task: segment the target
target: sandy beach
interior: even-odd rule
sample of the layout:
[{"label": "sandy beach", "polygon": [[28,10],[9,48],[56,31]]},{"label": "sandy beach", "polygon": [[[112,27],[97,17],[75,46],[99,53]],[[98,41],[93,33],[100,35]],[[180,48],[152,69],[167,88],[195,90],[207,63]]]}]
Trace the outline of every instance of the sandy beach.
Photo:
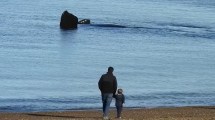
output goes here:
[{"label": "sandy beach", "polygon": [[[160,108],[144,109],[146,108],[135,109],[125,108],[122,115],[122,120],[215,120],[215,106],[209,106],[211,107],[203,106],[199,107],[195,106],[197,107],[187,107],[167,108]],[[73,111],[53,112],[39,112],[19,113],[0,113],[0,120],[101,120],[102,118],[102,114],[101,110],[84,110],[82,111]],[[117,120],[115,117],[115,109],[112,109],[110,113],[110,119],[113,120]]]}]

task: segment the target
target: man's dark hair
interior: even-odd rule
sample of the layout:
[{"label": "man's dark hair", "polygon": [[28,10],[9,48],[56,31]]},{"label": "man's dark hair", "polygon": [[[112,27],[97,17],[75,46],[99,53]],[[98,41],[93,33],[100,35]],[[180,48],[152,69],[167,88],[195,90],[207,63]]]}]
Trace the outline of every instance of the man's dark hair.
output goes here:
[{"label": "man's dark hair", "polygon": [[113,67],[108,67],[108,72],[111,73],[115,70],[114,69]]}]

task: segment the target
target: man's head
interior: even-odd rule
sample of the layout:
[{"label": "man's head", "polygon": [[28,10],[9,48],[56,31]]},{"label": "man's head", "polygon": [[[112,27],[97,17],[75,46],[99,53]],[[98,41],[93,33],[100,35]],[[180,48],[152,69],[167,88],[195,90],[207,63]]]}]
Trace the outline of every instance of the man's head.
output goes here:
[{"label": "man's head", "polygon": [[112,67],[108,67],[108,73],[112,73],[114,70],[114,68]]}]

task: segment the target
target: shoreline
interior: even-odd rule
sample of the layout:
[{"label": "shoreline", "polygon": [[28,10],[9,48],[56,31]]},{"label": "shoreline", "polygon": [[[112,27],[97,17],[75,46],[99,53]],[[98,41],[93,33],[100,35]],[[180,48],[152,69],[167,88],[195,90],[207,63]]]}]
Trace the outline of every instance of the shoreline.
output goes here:
[{"label": "shoreline", "polygon": [[[188,106],[186,107],[169,107],[149,108],[125,108],[122,113],[122,119],[127,120],[158,120],[156,119],[163,120],[214,120],[215,118],[215,106]],[[102,118],[102,113],[101,109],[90,109],[86,110],[73,110],[59,111],[39,112],[0,112],[0,120],[101,120]],[[109,117],[110,116],[111,120],[115,120],[116,110],[113,108],[111,108]]]},{"label": "shoreline", "polygon": [[[97,111],[102,110],[102,106],[95,108],[81,108],[65,109],[46,109],[27,111],[28,110],[21,111],[3,110],[1,111],[0,109],[0,114],[3,113],[36,113],[51,112],[60,112],[75,111]],[[193,107],[215,107],[215,106],[209,105],[200,105],[198,106],[166,106],[150,107],[125,107],[122,109],[131,110],[146,109],[155,109],[170,108],[178,108]],[[116,108],[114,107],[110,107],[110,110],[115,110]]]},{"label": "shoreline", "polygon": [[[20,111],[4,110],[1,111],[0,109],[0,114],[3,113],[41,113],[56,112],[64,112],[71,111],[69,112],[81,111],[79,112],[84,111],[100,111],[103,109],[100,107],[96,108],[79,108],[75,109],[77,108],[71,109],[48,109],[34,110],[26,111],[28,110]],[[209,106],[203,105],[205,106],[167,106],[151,107],[125,107],[122,109],[127,110],[133,110],[146,109],[144,110],[151,109],[155,109],[170,108],[175,108],[190,107],[212,107],[214,106]],[[114,107],[110,107],[110,110],[116,110],[116,108]]]}]

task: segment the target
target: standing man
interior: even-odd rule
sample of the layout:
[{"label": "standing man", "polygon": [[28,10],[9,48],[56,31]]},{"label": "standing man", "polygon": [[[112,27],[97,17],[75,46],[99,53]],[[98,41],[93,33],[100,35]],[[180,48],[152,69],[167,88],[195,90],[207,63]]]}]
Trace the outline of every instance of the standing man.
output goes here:
[{"label": "standing man", "polygon": [[99,88],[101,92],[102,99],[103,105],[103,117],[104,119],[108,119],[108,115],[110,106],[113,96],[114,96],[117,89],[117,80],[115,76],[113,74],[114,69],[113,67],[109,67],[108,70],[108,72],[107,73],[102,75],[98,83]]}]

